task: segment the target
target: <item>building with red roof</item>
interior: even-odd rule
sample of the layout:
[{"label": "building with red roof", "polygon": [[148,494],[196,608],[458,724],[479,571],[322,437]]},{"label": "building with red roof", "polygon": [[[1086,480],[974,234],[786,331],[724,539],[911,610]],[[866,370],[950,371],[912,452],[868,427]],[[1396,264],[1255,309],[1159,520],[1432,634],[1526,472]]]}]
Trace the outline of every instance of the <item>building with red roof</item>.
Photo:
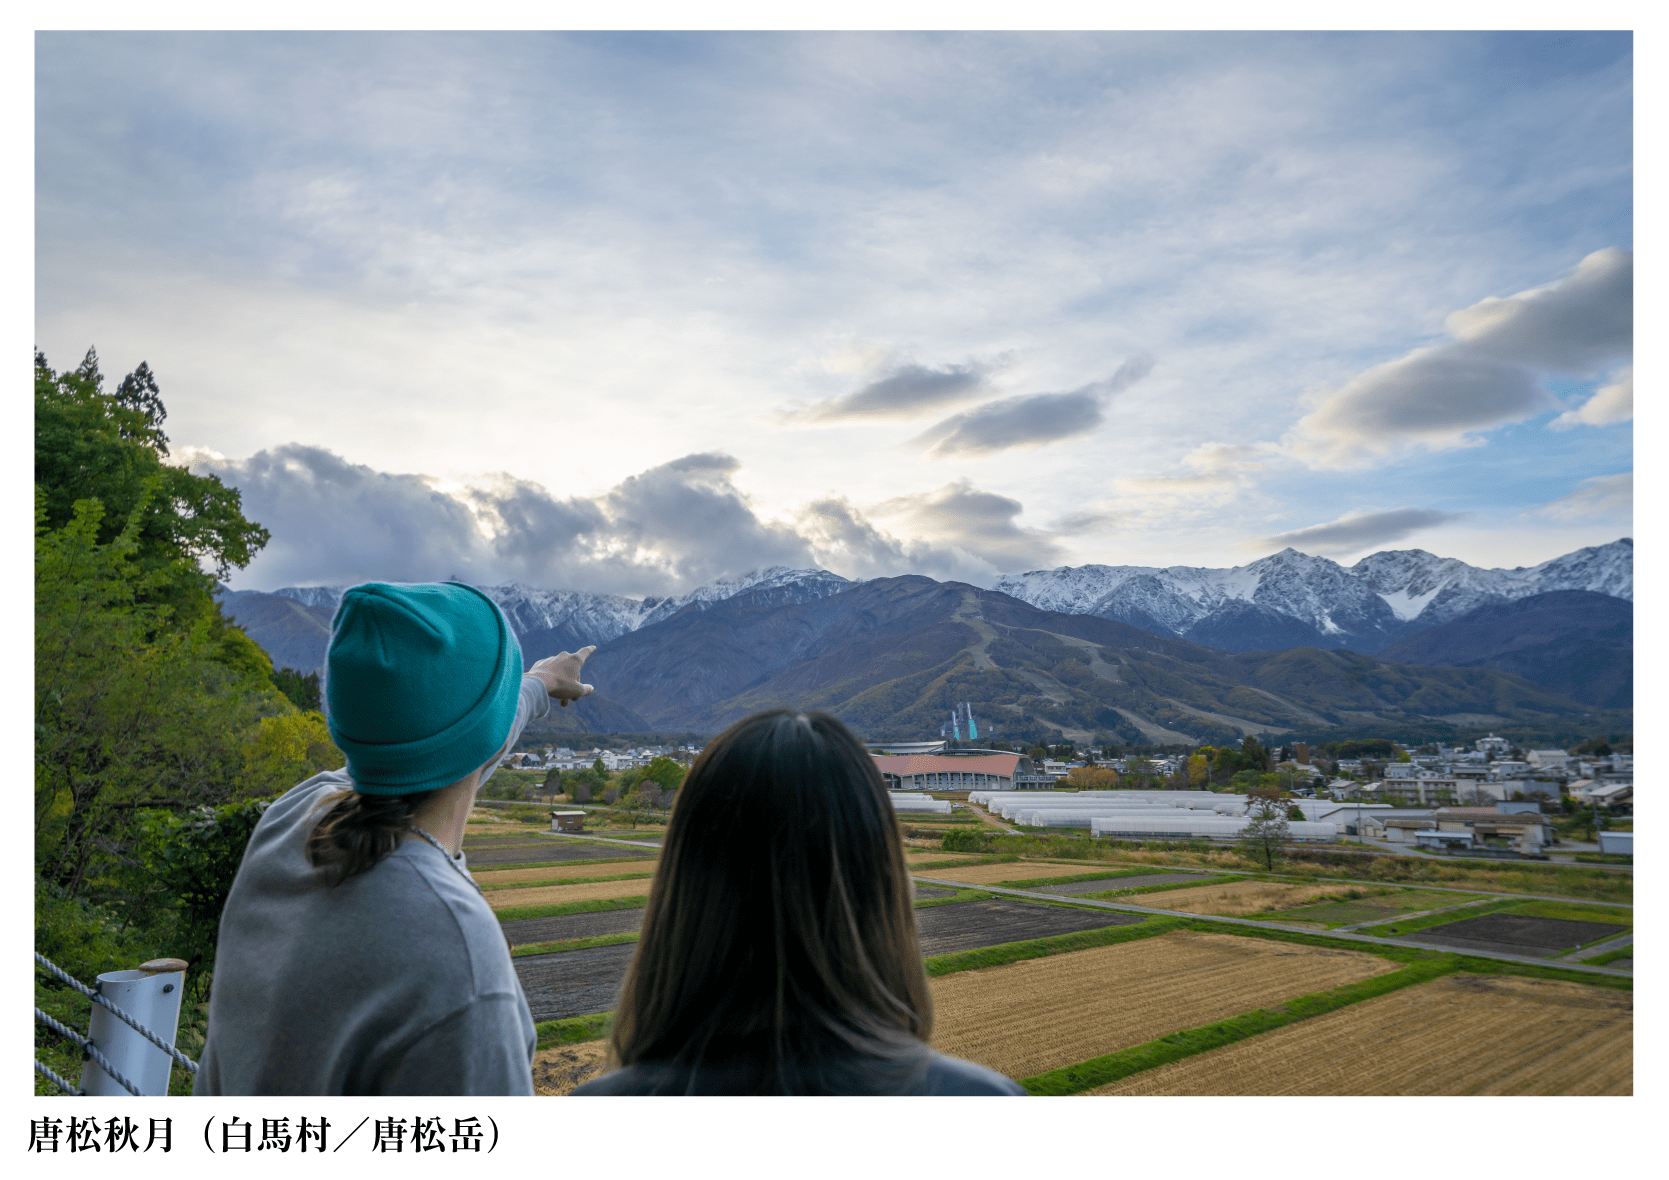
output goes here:
[{"label": "building with red roof", "polygon": [[1011,789],[1022,756],[1010,752],[974,755],[872,755],[890,789],[927,790]]}]

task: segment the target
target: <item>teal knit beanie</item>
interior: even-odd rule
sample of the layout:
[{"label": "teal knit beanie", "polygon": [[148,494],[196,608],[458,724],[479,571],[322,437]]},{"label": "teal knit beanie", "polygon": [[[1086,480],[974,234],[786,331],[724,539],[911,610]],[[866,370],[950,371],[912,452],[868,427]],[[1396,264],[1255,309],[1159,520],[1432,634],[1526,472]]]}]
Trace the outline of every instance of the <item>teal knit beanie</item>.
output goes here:
[{"label": "teal knit beanie", "polygon": [[345,756],[357,791],[377,795],[407,794],[448,787],[488,761],[505,743],[516,714],[522,669],[521,648],[500,608],[480,591],[460,583],[405,585],[369,583],[349,588],[335,613],[327,662],[326,697],[330,734]]}]

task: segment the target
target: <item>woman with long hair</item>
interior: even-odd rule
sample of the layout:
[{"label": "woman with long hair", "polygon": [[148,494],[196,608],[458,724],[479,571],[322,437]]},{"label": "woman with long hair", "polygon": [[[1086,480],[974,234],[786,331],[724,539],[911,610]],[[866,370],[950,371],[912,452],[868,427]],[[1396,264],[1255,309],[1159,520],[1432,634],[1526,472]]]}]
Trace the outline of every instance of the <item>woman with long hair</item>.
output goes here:
[{"label": "woman with long hair", "polygon": [[347,767],[312,777],[285,793],[266,810],[253,832],[223,911],[214,969],[207,1038],[194,1090],[199,1095],[529,1095],[536,1034],[501,927],[466,867],[460,847],[474,797],[530,720],[592,692],[577,680],[590,648],[541,660],[524,674],[521,649],[502,610],[481,592],[460,583],[417,585],[370,583],[348,589],[334,617],[324,683],[330,733],[346,755]]},{"label": "woman with long hair", "polygon": [[702,750],[678,794],[635,955],[617,1004],[609,1052],[616,1069],[576,1089],[575,1095],[711,1094],[1021,1094],[1024,1090],[1001,1074],[929,1049],[934,1011],[916,932],[914,895],[892,806],[872,757],[845,725],[827,714],[775,710],[740,721]]}]

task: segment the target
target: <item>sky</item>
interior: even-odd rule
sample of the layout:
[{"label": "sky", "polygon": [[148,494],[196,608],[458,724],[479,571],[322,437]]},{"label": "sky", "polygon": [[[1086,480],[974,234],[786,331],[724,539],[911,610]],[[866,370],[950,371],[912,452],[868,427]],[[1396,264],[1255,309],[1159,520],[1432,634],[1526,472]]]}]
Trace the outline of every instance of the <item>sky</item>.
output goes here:
[{"label": "sky", "polygon": [[1071,564],[1238,565],[1288,546],[1349,563],[1377,550],[1419,548],[1482,566],[1523,566],[1632,534],[1632,42],[1626,33],[876,33],[793,34],[41,33],[36,42],[36,343],[55,368],[73,367],[93,345],[111,382],[145,360],[161,385],[173,460],[232,484],[273,540],[231,583],[236,589],[452,577],[635,596],[670,594],[766,565],[815,566],[856,578],[916,573],[989,585],[1002,574]]}]

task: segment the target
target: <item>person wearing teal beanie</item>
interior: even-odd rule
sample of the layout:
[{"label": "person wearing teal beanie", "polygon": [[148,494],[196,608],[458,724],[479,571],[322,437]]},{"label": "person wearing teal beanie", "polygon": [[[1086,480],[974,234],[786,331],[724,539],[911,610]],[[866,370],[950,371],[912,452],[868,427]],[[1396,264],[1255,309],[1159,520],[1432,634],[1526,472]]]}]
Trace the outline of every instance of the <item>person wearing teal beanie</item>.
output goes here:
[{"label": "person wearing teal beanie", "polygon": [[522,652],[507,617],[488,595],[460,582],[434,584],[364,583],[345,592],[334,617],[325,676],[326,721],[348,765],[307,779],[272,804],[255,827],[222,915],[206,1040],[194,1093],[206,1095],[530,1094],[535,1031],[501,928],[466,866],[461,849],[464,826],[478,792],[530,720],[547,714],[553,696],[565,707],[593,691],[578,679],[592,646],[539,661],[524,674]]}]

